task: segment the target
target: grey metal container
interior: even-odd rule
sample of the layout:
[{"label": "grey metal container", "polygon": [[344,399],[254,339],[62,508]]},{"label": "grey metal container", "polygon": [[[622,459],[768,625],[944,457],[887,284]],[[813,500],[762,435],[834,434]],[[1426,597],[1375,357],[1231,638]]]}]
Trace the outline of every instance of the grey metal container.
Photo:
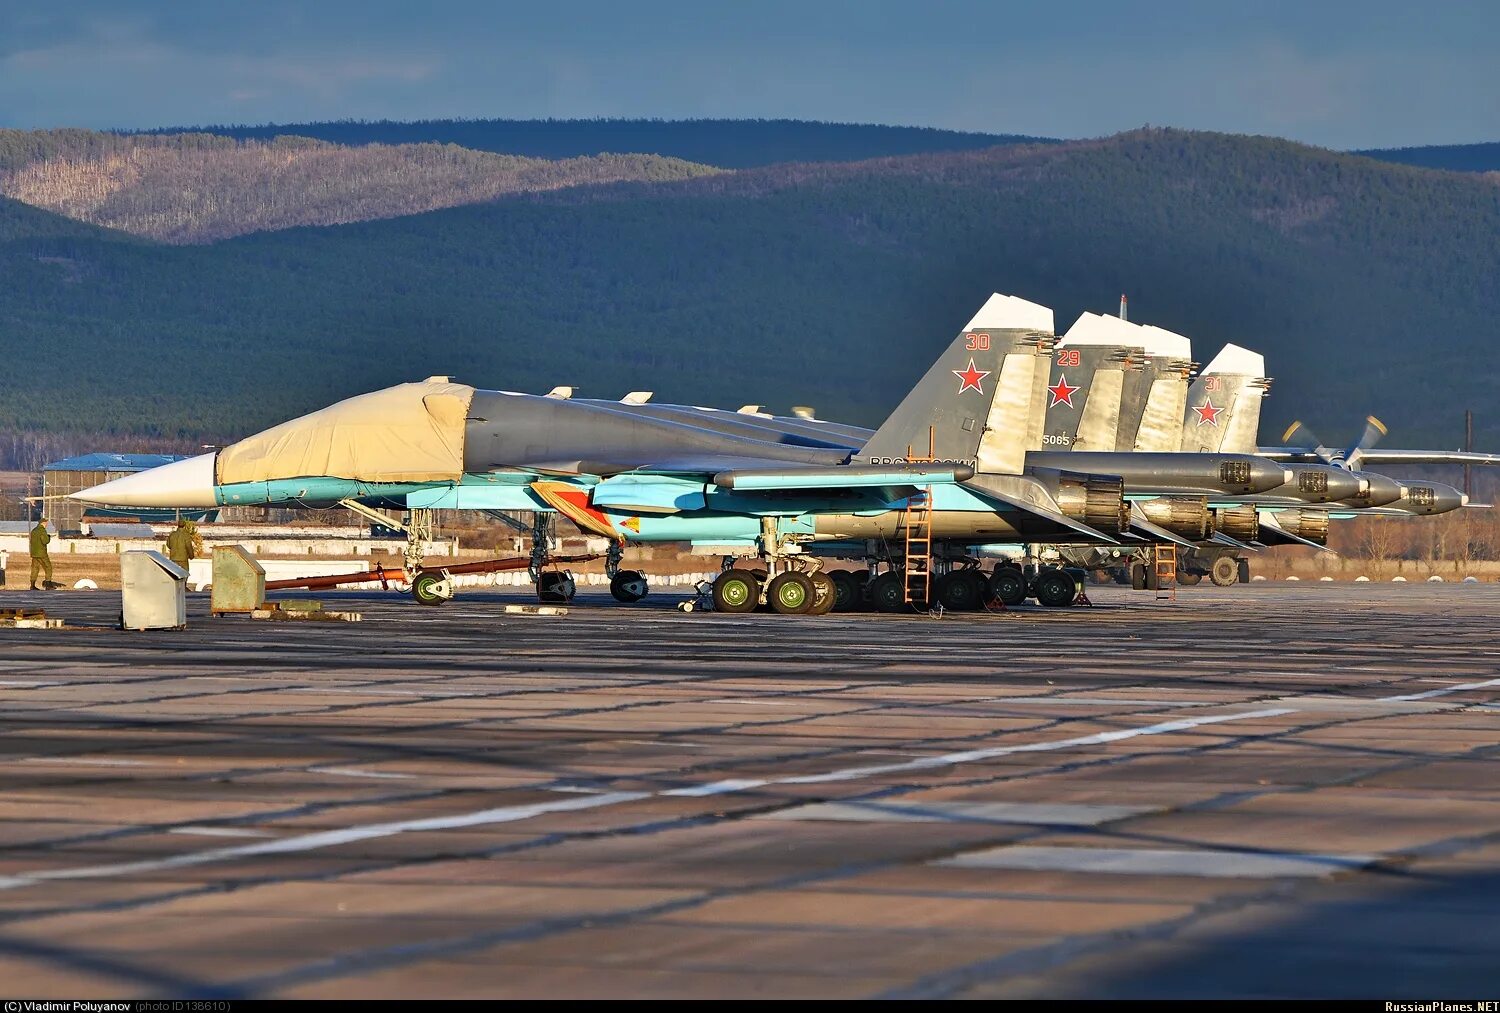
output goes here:
[{"label": "grey metal container", "polygon": [[137,550],[122,553],[120,557],[122,585],[122,627],[128,630],[173,629],[186,627],[186,584],[189,574],[157,551]]}]

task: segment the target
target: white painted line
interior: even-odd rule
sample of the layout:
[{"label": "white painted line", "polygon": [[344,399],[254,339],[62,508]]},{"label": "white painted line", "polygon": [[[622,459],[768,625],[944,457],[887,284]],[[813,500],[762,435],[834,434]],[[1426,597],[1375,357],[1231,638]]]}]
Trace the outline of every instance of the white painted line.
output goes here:
[{"label": "white painted line", "polygon": [[464,814],[384,823],[311,833],[275,840],[153,859],[107,865],[48,870],[0,877],[0,890],[13,889],[50,881],[108,878],[148,873],[266,855],[305,852],[359,841],[389,837],[403,833],[448,830],[519,821],[551,813],[598,808],[651,797],[648,792],[617,792],[608,794],[490,809]]},{"label": "white painted line", "polygon": [[868,800],[853,802],[816,803],[753,817],[762,820],[797,821],[962,823],[985,823],[1068,826],[1091,826],[1159,810],[1160,807],[1069,804],[992,802]]},{"label": "white painted line", "polygon": [[577,796],[563,800],[488,809],[471,813],[368,825],[301,835],[277,840],[141,861],[0,876],[0,889],[13,889],[56,880],[95,879],[161,871],[266,855],[303,852],[404,833],[454,829],[520,821],[551,813],[600,808],[655,797],[703,797],[781,784],[806,784],[845,781],[884,774],[906,772],[980,761],[1010,754],[1059,750],[1182,731],[1212,724],[1281,716],[1296,712],[1288,707],[1197,717],[1065,739],[950,753],[892,764],[847,768],[826,773],[771,779],[731,779],[657,792],[626,791]]},{"label": "white painted line", "polygon": [[46,686],[55,686],[66,685],[61,682],[10,680],[0,680],[0,687],[25,688],[34,688]]},{"label": "white painted line", "polygon": [[1296,712],[1288,708],[1272,708],[1262,710],[1182,719],[1146,726],[1063,739],[934,755],[898,763],[847,768],[824,773],[771,779],[732,779],[665,791],[660,794],[697,797],[782,784],[812,784],[854,780],[866,777],[928,769],[981,761],[1018,753],[1051,751],[1187,730],[1205,725],[1258,718],[1281,716]]},{"label": "white painted line", "polygon": [[729,779],[687,787],[667,790],[658,793],[664,796],[701,797],[763,787],[775,782],[759,779]]},{"label": "white painted line", "polygon": [[272,832],[247,828],[199,826],[190,826],[170,829],[169,833],[184,835],[215,837],[255,838],[275,837]]},{"label": "white painted line", "polygon": [[1478,682],[1454,685],[1420,693],[1382,698],[1382,700],[1392,702],[1422,700],[1464,691],[1500,686],[1500,678]]},{"label": "white painted line", "polygon": [[1207,851],[1149,850],[1050,846],[1002,846],[934,861],[933,865],[968,868],[1100,873],[1107,874],[1244,878],[1319,877],[1365,866],[1377,860],[1377,856]]},{"label": "white painted line", "polygon": [[748,698],[725,698],[723,699],[711,699],[703,701],[705,703],[779,707],[792,706],[794,701],[767,700]]},{"label": "white painted line", "polygon": [[308,773],[316,773],[359,778],[382,779],[413,779],[416,775],[403,773],[361,770],[356,768],[342,767],[314,767],[308,769]]},{"label": "white painted line", "polygon": [[549,790],[560,793],[595,795],[604,794],[606,790],[597,788],[583,786],[565,785],[552,787]]}]

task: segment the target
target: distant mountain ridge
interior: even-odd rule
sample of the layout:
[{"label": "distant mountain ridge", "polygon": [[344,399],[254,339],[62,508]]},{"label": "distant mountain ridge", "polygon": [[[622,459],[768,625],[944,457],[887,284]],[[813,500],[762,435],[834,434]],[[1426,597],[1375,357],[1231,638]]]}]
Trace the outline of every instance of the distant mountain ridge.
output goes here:
[{"label": "distant mountain ridge", "polygon": [[1461,144],[1361,150],[1353,153],[1386,161],[1428,168],[1470,172],[1500,172],[1500,141],[1486,143]]},{"label": "distant mountain ridge", "polygon": [[937,128],[769,119],[730,120],[724,119],[669,120],[600,118],[563,120],[449,119],[406,121],[346,121],[253,125],[216,125],[154,129],[143,134],[209,133],[244,140],[269,140],[282,135],[296,135],[347,145],[434,143],[459,145],[469,149],[549,159],[571,158],[604,153],[651,153],[724,168],[742,168],[788,162],[858,161],[872,158],[982,148],[1011,143],[1050,143],[1048,138],[946,130]]},{"label": "distant mountain ridge", "polygon": [[282,136],[269,141],[240,140],[208,134],[124,135],[76,130],[29,132],[0,130],[0,194],[80,220],[176,244],[209,242],[253,232],[389,218],[489,200],[508,194],[623,181],[667,181],[720,171],[714,168],[651,154],[594,155],[553,161],[469,150],[450,144],[369,145],[346,147],[307,138]]},{"label": "distant mountain ridge", "polygon": [[[282,135],[309,137],[345,145],[433,143],[455,144],[476,150],[555,159],[610,152],[654,153],[726,168],[748,168],[787,162],[846,162],[904,155],[980,149],[999,145],[1062,143],[1058,138],[920,127],[775,119],[713,119],[679,120],[599,118],[526,120],[492,119],[436,119],[409,121],[353,120],[279,124],[172,127],[135,132],[143,134],[207,133],[241,139],[270,140]],[[1475,172],[1500,171],[1500,142],[1356,150],[1349,153],[1419,167]]]}]

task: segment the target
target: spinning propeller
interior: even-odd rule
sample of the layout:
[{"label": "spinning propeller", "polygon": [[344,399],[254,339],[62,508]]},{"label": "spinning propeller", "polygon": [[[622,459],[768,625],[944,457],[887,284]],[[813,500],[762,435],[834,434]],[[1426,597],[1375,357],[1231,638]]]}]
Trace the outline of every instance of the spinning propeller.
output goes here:
[{"label": "spinning propeller", "polygon": [[1283,443],[1289,442],[1295,433],[1300,432],[1315,445],[1309,451],[1326,464],[1358,472],[1364,451],[1373,448],[1388,431],[1385,425],[1376,417],[1368,415],[1364,430],[1358,439],[1346,449],[1341,451],[1332,449],[1318,439],[1308,426],[1299,420],[1293,422],[1283,435]]}]

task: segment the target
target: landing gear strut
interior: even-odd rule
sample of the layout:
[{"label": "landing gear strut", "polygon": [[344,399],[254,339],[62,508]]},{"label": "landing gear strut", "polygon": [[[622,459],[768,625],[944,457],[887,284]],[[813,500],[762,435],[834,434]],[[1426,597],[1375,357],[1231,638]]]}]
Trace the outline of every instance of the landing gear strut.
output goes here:
[{"label": "landing gear strut", "polygon": [[623,556],[623,543],[616,541],[611,543],[605,562],[605,573],[610,579],[610,590],[613,597],[621,603],[632,604],[640,601],[646,597],[649,591],[648,579],[640,571],[619,569]]},{"label": "landing gear strut", "polygon": [[763,601],[774,612],[785,615],[823,615],[834,609],[838,596],[838,588],[834,577],[819,571],[819,560],[803,555],[795,537],[781,533],[776,518],[768,517],[762,519],[762,532],[759,541],[760,557],[767,567],[764,574],[734,565],[734,557],[726,557],[723,570],[713,582],[712,593],[715,611],[730,614],[752,613]]},{"label": "landing gear strut", "polygon": [[545,570],[550,560],[550,552],[555,530],[555,514],[538,510],[533,513],[529,574],[535,584],[539,602],[553,604],[566,604],[571,601],[576,593],[576,582],[569,570]]}]

